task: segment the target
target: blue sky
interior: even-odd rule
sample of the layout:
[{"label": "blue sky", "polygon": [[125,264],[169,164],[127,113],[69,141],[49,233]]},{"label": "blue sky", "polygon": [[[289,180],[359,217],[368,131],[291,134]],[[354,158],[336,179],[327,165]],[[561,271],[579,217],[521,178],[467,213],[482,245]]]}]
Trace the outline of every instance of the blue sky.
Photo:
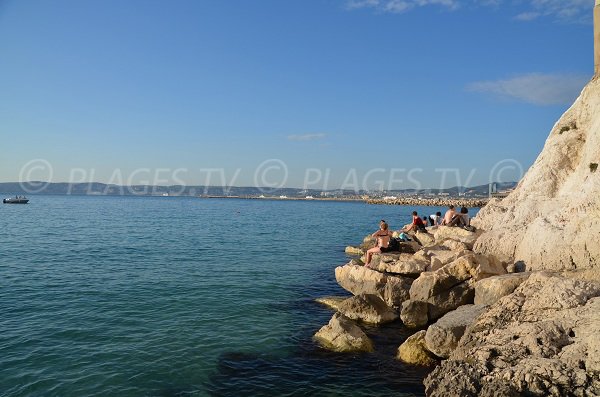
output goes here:
[{"label": "blue sky", "polygon": [[[0,181],[35,179],[137,183],[146,182],[200,184],[220,184],[220,180],[237,185],[270,184],[294,187],[329,188],[358,183],[371,188],[394,179],[393,188],[486,184],[496,164],[520,163],[525,169],[533,163],[550,130],[593,73],[592,0],[463,0],[191,1],[15,1],[0,1]],[[513,180],[519,169],[509,167],[498,179]],[[40,161],[51,170],[25,168]]]}]

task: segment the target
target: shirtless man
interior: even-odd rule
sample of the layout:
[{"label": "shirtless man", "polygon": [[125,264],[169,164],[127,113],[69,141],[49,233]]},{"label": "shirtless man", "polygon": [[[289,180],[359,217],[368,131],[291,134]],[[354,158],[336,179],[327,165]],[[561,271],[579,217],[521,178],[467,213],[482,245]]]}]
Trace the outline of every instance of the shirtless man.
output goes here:
[{"label": "shirtless man", "polygon": [[446,212],[442,221],[441,225],[450,225],[453,219],[456,214],[456,211],[454,205],[450,205],[448,210]]},{"label": "shirtless man", "polygon": [[380,223],[380,229],[376,232],[371,235],[377,239],[377,246],[368,250],[366,254],[366,260],[365,267],[371,268],[370,264],[373,254],[378,253],[387,252],[392,234],[392,233],[389,229],[388,225],[383,219]]}]

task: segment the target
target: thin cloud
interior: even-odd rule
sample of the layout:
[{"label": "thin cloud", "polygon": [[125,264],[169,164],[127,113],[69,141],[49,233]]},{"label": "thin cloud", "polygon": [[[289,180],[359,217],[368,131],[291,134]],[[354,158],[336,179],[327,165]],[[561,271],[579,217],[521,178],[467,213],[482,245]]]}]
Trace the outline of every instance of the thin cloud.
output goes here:
[{"label": "thin cloud", "polygon": [[350,10],[365,9],[371,9],[378,12],[399,14],[407,12],[418,7],[432,6],[441,7],[448,10],[454,10],[464,7],[481,7],[506,8],[512,10],[515,20],[526,22],[535,20],[542,17],[549,17],[561,22],[580,23],[590,23],[595,0],[346,0],[346,9]]},{"label": "thin cloud", "polygon": [[289,141],[300,142],[315,141],[324,139],[327,135],[323,133],[319,133],[317,134],[312,134],[292,135],[288,135],[287,138]]},{"label": "thin cloud", "polygon": [[564,105],[572,103],[577,97],[582,89],[589,79],[589,76],[569,74],[549,74],[531,73],[503,80],[474,82],[467,86],[467,90],[491,95],[498,98],[509,99],[516,100],[542,106],[553,105]]},{"label": "thin cloud", "polygon": [[346,3],[346,8],[350,10],[363,9],[373,9],[379,12],[399,14],[406,12],[414,8],[433,5],[434,6],[441,6],[445,8],[453,10],[460,6],[460,0],[348,0]]}]

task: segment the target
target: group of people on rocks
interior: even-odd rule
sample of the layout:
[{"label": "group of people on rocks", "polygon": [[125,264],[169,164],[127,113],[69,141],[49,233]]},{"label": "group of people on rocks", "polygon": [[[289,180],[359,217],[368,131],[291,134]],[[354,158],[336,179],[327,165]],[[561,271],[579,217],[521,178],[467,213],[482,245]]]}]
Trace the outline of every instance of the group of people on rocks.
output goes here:
[{"label": "group of people on rocks", "polygon": [[[450,205],[444,216],[439,212],[428,217],[424,216],[420,218],[417,211],[412,211],[412,223],[402,228],[399,232],[399,237],[403,240],[408,239],[407,233],[411,231],[428,233],[426,227],[428,223],[432,226],[444,226],[470,228],[470,218],[467,207],[462,207],[458,213],[453,205]],[[379,230],[371,235],[377,239],[377,245],[366,252],[366,259],[365,266],[371,268],[370,263],[374,254],[379,253],[383,253],[393,251],[392,246],[394,233],[389,229],[389,226],[385,220],[381,220]]]}]

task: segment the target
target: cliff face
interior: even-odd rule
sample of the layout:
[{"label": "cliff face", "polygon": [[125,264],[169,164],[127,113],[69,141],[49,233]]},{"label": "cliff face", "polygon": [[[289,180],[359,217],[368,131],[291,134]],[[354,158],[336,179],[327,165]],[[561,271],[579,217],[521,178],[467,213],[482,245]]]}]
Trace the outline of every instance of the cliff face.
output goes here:
[{"label": "cliff face", "polygon": [[540,155],[514,191],[504,200],[493,200],[473,219],[473,224],[486,232],[476,241],[475,251],[525,263],[527,270],[559,270],[600,269],[600,78],[596,77],[586,86],[578,99],[554,126]]}]

